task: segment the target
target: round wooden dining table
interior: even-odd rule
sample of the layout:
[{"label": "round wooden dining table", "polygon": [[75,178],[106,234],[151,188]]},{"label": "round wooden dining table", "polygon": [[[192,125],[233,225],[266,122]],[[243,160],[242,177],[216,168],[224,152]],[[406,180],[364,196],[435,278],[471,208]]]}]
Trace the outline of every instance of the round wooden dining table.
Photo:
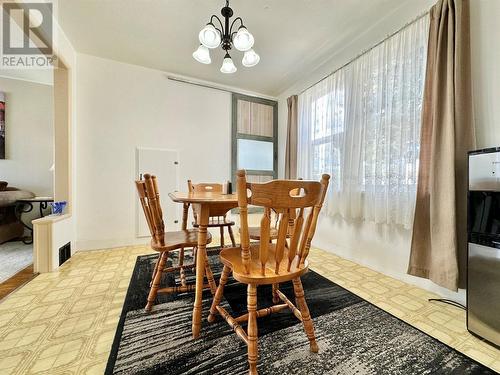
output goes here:
[{"label": "round wooden dining table", "polygon": [[[209,223],[209,217],[214,216],[223,216],[230,210],[238,206],[237,194],[226,194],[211,192],[171,192],[168,196],[175,202],[184,204],[183,219],[182,223],[183,229],[186,229],[187,223],[188,208],[190,204],[197,214],[198,226],[198,250],[196,253],[196,281],[195,298],[193,310],[192,325],[192,332],[193,338],[198,338],[201,327],[202,313],[202,297],[205,272],[206,249],[207,231],[207,227]],[[206,275],[212,290],[215,283],[212,275]]]}]

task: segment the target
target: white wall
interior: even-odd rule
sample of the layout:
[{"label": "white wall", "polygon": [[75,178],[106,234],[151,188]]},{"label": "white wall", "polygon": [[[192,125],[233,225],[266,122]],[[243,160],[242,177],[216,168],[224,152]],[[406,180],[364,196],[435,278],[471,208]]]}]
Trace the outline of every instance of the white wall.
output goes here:
[{"label": "white wall", "polygon": [[[319,224],[313,245],[332,252],[402,280],[463,302],[465,298],[464,290],[454,293],[438,286],[427,280],[407,275],[406,271],[408,263],[411,239],[411,231],[363,222],[348,222],[340,218],[323,218]],[[497,46],[500,39],[500,0],[473,0],[471,4],[471,25],[472,65],[477,143],[478,148],[500,146],[500,73],[497,68],[500,64],[500,50]],[[286,97],[299,93],[310,85],[322,78],[386,36],[431,7],[435,0],[414,1],[403,8],[399,8],[355,39],[343,49],[334,53],[326,62],[318,62],[318,68],[304,75],[302,79],[279,96],[280,118],[280,134],[286,134]],[[280,144],[280,170],[283,171],[285,140],[282,136]]]},{"label": "white wall", "polygon": [[499,69],[500,63],[500,50],[499,46],[500,34],[500,0],[473,0],[471,4],[471,37],[472,71],[477,147],[482,148],[500,146],[500,73]]},{"label": "white wall", "polygon": [[[63,156],[70,160],[56,160],[55,180],[61,183],[63,179],[58,176],[70,174],[69,182],[69,186],[57,187],[61,190],[68,191],[74,212],[76,211],[75,204],[76,189],[75,191],[76,171],[76,136],[77,120],[76,115],[77,111],[76,102],[76,52],[55,18],[53,19],[54,33],[53,45],[55,54],[60,62],[63,63],[68,71],[68,92],[69,121],[65,123],[62,121],[56,121],[63,126],[67,126],[67,130],[70,138],[68,141],[69,155]],[[75,215],[64,215],[63,219],[54,217],[49,236],[52,248],[48,250],[55,257],[59,248],[69,242],[72,242],[72,253],[75,253],[76,224]],[[69,172],[57,167],[59,165],[65,165],[70,164]],[[58,129],[57,134],[65,133],[62,129]],[[57,142],[63,142],[64,140],[58,138]],[[34,244],[35,249],[38,244]],[[64,181],[65,186],[68,183]],[[35,242],[37,237],[35,234]]]},{"label": "white wall", "polygon": [[186,181],[190,178],[194,181],[225,181],[230,179],[231,153],[231,93],[168,80],[166,73],[141,67],[81,54],[78,58],[77,106],[78,110],[77,149],[77,227],[77,249],[88,249],[117,246],[147,241],[135,238],[135,207],[137,196],[133,182],[135,178],[135,147],[142,147],[174,149],[180,152],[179,182],[181,190],[185,190]]},{"label": "white wall", "polygon": [[53,172],[49,171],[53,163],[54,147],[53,134],[54,130],[53,123],[53,86],[14,79],[0,77],[0,91],[5,91],[6,101],[6,160],[0,160],[0,180],[8,181],[10,186],[30,191],[40,196],[53,196]]}]

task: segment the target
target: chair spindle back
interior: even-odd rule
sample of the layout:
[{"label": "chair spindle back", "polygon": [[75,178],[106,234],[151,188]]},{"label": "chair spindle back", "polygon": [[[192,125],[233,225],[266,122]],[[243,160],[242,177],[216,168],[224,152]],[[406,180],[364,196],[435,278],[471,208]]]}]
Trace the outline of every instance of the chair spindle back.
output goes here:
[{"label": "chair spindle back", "polygon": [[259,257],[262,275],[265,275],[265,269],[269,256],[269,246],[274,246],[269,242],[271,217],[271,210],[275,211],[279,216],[278,236],[275,251],[275,273],[279,275],[282,261],[285,254],[285,248],[287,235],[291,236],[288,252],[287,272],[296,258],[296,267],[303,266],[309,252],[311,244],[316,228],[317,220],[327,192],[330,176],[325,173],[320,181],[288,180],[275,180],[264,183],[247,183],[245,170],[238,170],[237,175],[237,191],[240,214],[241,256],[246,272],[250,273],[250,264],[251,258],[248,225],[248,205],[264,207],[264,213],[261,219]]},{"label": "chair spindle back", "polygon": [[163,217],[157,180],[156,176],[153,176],[149,174],[144,174],[144,179],[135,181],[141,203],[152,238],[155,244],[159,246],[164,246],[165,244],[164,240],[165,228]]},{"label": "chair spindle back", "polygon": [[223,191],[223,185],[219,183],[203,183],[193,184],[191,180],[188,180],[188,191],[191,192],[207,192],[222,193]]}]

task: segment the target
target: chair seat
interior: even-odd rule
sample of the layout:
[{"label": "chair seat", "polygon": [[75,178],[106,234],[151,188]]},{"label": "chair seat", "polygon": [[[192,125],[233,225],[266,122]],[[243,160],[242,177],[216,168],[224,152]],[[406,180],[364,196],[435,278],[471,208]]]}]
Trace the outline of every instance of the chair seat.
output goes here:
[{"label": "chair seat", "polygon": [[[157,243],[153,239],[151,242],[151,246],[154,250],[159,251],[168,251],[178,249],[184,247],[194,247],[198,245],[198,230],[194,229],[186,230],[165,232],[164,240],[165,244],[161,245]],[[207,238],[206,243],[209,244],[212,239],[211,234],[207,231]]]},{"label": "chair seat", "polygon": [[[248,228],[249,234],[249,238],[253,240],[260,240],[260,235],[261,231],[260,227],[250,227]],[[273,240],[277,239],[278,237],[278,230],[275,228],[270,228],[270,239]]]},{"label": "chair seat", "polygon": [[[235,221],[228,221],[224,218],[225,219],[220,219],[217,217],[210,217],[209,220],[207,227],[227,227],[235,225]],[[195,222],[192,223],[192,224],[194,228],[198,228],[199,224]]]},{"label": "chair seat", "polygon": [[303,265],[299,266],[299,260],[297,255],[292,262],[290,271],[287,271],[288,263],[288,249],[285,249],[283,258],[279,267],[279,274],[275,273],[276,262],[275,261],[275,244],[269,244],[269,248],[268,252],[269,256],[267,261],[264,276],[261,271],[261,264],[259,258],[259,242],[250,244],[251,259],[250,266],[250,273],[246,274],[241,257],[241,247],[236,247],[223,249],[220,253],[221,262],[232,269],[234,279],[240,282],[247,284],[263,285],[279,283],[289,281],[302,275],[308,271],[308,264],[307,259]]}]

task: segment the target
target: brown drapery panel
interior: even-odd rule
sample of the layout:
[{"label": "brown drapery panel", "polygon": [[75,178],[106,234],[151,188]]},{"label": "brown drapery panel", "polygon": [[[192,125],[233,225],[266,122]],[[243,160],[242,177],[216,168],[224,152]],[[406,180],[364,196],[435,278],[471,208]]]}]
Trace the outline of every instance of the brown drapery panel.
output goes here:
[{"label": "brown drapery panel", "polygon": [[423,104],[418,187],[408,274],[427,278],[439,285],[455,291],[463,279],[466,261],[467,238],[466,217],[467,183],[467,152],[475,147],[471,86],[469,16],[469,0],[441,0],[431,8],[431,16],[426,74]]},{"label": "brown drapery panel", "polygon": [[298,119],[298,95],[293,95],[286,99],[287,101],[288,114],[287,119],[287,138],[285,156],[285,179],[297,179],[297,153]]}]

